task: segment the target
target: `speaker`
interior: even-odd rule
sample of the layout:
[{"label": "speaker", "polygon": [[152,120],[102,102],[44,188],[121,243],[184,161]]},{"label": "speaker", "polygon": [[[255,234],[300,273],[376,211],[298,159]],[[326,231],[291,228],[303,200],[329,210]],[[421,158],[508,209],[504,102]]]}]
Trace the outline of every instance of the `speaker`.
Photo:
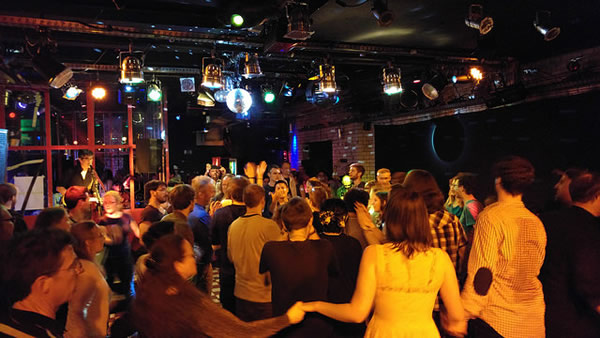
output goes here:
[{"label": "speaker", "polygon": [[156,173],[160,172],[162,165],[162,139],[139,139],[136,141],[135,168],[136,172],[143,173]]}]

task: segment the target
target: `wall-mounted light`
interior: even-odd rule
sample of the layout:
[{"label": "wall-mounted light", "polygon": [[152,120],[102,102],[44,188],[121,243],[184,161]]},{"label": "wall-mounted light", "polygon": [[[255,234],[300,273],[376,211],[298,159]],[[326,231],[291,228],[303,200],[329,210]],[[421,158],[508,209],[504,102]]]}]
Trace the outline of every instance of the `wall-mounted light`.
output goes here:
[{"label": "wall-mounted light", "polygon": [[483,35],[488,34],[492,29],[494,25],[494,21],[491,17],[487,17],[483,15],[483,6],[479,4],[470,4],[469,9],[468,15],[465,19],[465,23],[468,27],[473,28],[479,30],[480,34]]},{"label": "wall-mounted light", "polygon": [[551,41],[558,37],[561,31],[559,27],[552,26],[551,17],[551,11],[537,11],[535,20],[533,24],[536,30],[543,35],[545,41]]},{"label": "wall-mounted light", "polygon": [[401,72],[399,68],[393,66],[391,62],[389,62],[387,67],[383,69],[382,74],[383,72],[383,91],[388,95],[393,95],[402,92],[401,77]]}]

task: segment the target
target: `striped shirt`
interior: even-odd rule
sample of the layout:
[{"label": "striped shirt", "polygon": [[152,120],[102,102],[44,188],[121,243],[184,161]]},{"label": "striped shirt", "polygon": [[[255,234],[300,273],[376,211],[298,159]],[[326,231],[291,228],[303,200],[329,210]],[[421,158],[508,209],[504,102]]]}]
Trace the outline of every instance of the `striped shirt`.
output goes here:
[{"label": "striped shirt", "polygon": [[[468,263],[468,276],[462,295],[463,304],[467,318],[479,317],[504,337],[545,337],[544,317],[545,307],[542,288],[538,276],[545,257],[546,235],[542,222],[519,201],[493,203],[479,215],[475,228],[474,240]],[[482,268],[490,269],[492,276],[491,285],[487,291],[480,285],[475,292],[474,277]]]}]

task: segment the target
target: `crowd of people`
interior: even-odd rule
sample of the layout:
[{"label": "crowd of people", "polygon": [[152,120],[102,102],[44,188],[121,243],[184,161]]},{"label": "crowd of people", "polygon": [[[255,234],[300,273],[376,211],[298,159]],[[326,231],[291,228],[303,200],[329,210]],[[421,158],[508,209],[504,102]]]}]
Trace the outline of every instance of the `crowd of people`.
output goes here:
[{"label": "crowd of people", "polygon": [[[64,190],[64,207],[45,208],[38,216],[31,231],[12,209],[17,190],[9,183],[0,184],[2,308],[0,319],[0,335],[19,337],[126,337],[137,334],[142,337],[235,337],[239,336],[324,337],[600,337],[600,199],[600,174],[580,168],[564,171],[555,187],[559,208],[534,215],[523,203],[523,195],[536,178],[533,166],[527,159],[511,156],[496,161],[491,170],[495,194],[478,201],[478,176],[463,172],[450,179],[446,197],[433,174],[421,168],[399,173],[381,167],[372,182],[364,181],[365,168],[359,163],[350,164],[347,178],[341,182],[329,179],[325,172],[304,180],[295,176],[290,164],[247,163],[243,175],[235,176],[218,167],[207,166],[205,175],[196,176],[187,184],[150,180],[143,189],[147,204],[138,220],[123,210],[120,193],[109,191],[103,197],[104,216],[93,220],[87,187],[75,185]],[[210,295],[218,293],[218,304]]]}]

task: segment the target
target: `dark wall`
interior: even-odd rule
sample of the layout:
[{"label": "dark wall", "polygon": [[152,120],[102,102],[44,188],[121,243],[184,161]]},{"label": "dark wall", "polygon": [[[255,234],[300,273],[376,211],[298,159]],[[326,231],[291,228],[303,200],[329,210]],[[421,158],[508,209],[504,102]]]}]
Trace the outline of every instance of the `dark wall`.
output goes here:
[{"label": "dark wall", "polygon": [[554,168],[564,169],[571,166],[600,170],[600,97],[597,93],[573,96],[496,109],[490,109],[482,112],[443,118],[424,122],[398,126],[375,126],[376,158],[376,168],[386,167],[394,171],[405,171],[415,168],[427,169],[436,176],[442,190],[447,190],[447,180],[459,171],[469,171],[481,174],[482,188],[481,196],[490,192],[489,170],[494,160],[508,154],[520,155],[529,159],[535,166],[538,179],[533,194],[545,197],[552,194],[551,188],[555,179],[551,173]]}]

